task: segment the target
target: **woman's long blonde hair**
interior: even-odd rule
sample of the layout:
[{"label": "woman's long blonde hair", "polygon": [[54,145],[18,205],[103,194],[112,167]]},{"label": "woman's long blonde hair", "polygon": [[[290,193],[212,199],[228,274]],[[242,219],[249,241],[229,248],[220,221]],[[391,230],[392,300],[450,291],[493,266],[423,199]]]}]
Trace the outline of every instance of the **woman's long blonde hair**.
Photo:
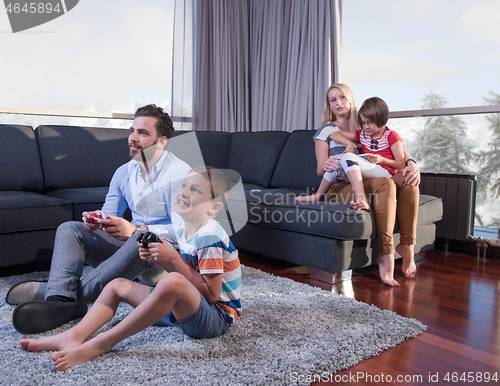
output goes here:
[{"label": "woman's long blonde hair", "polygon": [[321,121],[321,126],[328,122],[333,122],[337,120],[336,114],[330,109],[329,100],[329,93],[332,89],[336,88],[340,90],[350,103],[351,105],[350,113],[349,117],[350,131],[353,132],[360,128],[358,122],[357,106],[356,101],[354,95],[352,91],[347,85],[340,83],[333,83],[328,89],[326,93],[326,100],[325,109]]}]

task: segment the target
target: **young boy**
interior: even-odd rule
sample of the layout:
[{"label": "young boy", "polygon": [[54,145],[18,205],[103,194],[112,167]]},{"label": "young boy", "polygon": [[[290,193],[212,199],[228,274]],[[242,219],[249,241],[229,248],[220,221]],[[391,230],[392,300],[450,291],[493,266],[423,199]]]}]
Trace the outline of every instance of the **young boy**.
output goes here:
[{"label": "young boy", "polygon": [[[139,242],[139,254],[142,260],[154,262],[169,272],[154,288],[125,279],[115,279],[106,286],[86,315],[76,326],[60,334],[40,339],[20,339],[20,349],[31,351],[56,351],[51,357],[57,370],[65,371],[109,351],[119,342],[153,324],[178,326],[191,338],[210,338],[224,334],[230,326],[241,314],[240,294],[241,272],[238,253],[221,226],[214,218],[225,202],[225,195],[230,189],[230,182],[222,172],[210,167],[193,168],[184,181],[177,195],[175,211],[183,218],[183,224],[178,231],[179,253],[167,242],[150,243],[147,249]],[[117,325],[84,343],[87,338],[112,319],[121,300],[136,308]]]}]

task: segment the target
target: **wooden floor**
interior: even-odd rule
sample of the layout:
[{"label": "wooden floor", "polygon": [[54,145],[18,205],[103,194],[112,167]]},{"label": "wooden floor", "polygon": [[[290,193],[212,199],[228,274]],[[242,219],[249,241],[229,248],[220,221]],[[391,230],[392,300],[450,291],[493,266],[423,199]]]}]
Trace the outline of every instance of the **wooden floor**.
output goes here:
[{"label": "wooden floor", "polygon": [[[472,256],[461,254],[444,255],[439,251],[430,251],[417,256],[418,275],[414,280],[405,279],[400,270],[400,264],[396,264],[396,278],[402,285],[398,288],[392,288],[379,281],[377,267],[354,271],[352,279],[336,285],[330,285],[310,278],[309,269],[258,256],[241,254],[241,260],[243,264],[331,291],[395,312],[400,315],[417,319],[427,326],[427,331],[420,335],[346,370],[322,378],[318,385],[372,385],[376,384],[391,385],[445,385],[458,384],[471,385],[500,384],[500,261],[494,260],[487,262],[478,261]],[[489,372],[490,382],[484,382],[488,376]]]}]

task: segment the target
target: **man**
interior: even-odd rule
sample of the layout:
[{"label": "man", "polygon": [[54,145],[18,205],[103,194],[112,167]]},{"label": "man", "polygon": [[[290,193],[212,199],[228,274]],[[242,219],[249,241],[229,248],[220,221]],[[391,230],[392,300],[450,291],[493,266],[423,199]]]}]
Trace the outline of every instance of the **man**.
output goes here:
[{"label": "man", "polygon": [[[181,224],[182,220],[174,210],[176,193],[190,169],[189,165],[163,149],[174,130],[170,117],[161,108],[154,105],[148,105],[137,109],[128,140],[129,154],[132,160],[118,168],[113,177],[102,210],[82,213],[82,222],[72,221],[61,224],[57,229],[48,283],[26,282],[14,286],[7,295],[6,301],[10,304],[21,304],[13,311],[13,325],[20,333],[36,333],[55,328],[74,319],[84,316],[87,310],[86,302],[94,301],[108,282],[119,277],[135,279],[153,265],[139,258],[137,239],[141,232],[150,231],[176,245],[174,224]],[[132,223],[121,217],[128,206],[132,211]],[[88,274],[82,275],[85,262],[93,268]],[[44,301],[36,301],[40,294],[44,295]]]}]

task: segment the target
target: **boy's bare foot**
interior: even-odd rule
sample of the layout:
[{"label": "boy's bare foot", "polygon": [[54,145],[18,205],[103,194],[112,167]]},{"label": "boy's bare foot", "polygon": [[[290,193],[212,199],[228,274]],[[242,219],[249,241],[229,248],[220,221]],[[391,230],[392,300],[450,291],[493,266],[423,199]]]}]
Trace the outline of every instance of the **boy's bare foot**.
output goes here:
[{"label": "boy's bare foot", "polygon": [[414,245],[405,245],[400,243],[396,248],[397,253],[402,257],[402,269],[401,267],[403,273],[407,278],[412,279],[416,276],[417,270],[414,259]]},{"label": "boy's bare foot", "polygon": [[313,195],[305,195],[307,196],[300,195],[295,197],[296,200],[299,201],[324,201],[325,199],[325,194],[317,194]]},{"label": "boy's bare foot", "polygon": [[370,211],[371,209],[367,201],[365,200],[359,200],[355,202],[351,200],[350,204],[353,209],[357,211],[359,210],[363,210]]},{"label": "boy's bare foot", "polygon": [[82,344],[81,340],[76,339],[69,330],[59,334],[55,335],[44,338],[38,339],[21,339],[19,342],[21,349],[27,351],[55,351],[68,349],[73,348]]},{"label": "boy's bare foot", "polygon": [[77,366],[93,359],[109,351],[103,348],[96,342],[91,340],[77,347],[72,348],[67,350],[55,352],[51,356],[54,365],[57,369],[61,371],[65,371],[73,368]]},{"label": "boy's bare foot", "polygon": [[394,287],[400,285],[394,278],[394,256],[391,254],[379,254],[378,259],[377,257],[377,262],[379,266],[379,272],[381,280],[388,285]]}]

